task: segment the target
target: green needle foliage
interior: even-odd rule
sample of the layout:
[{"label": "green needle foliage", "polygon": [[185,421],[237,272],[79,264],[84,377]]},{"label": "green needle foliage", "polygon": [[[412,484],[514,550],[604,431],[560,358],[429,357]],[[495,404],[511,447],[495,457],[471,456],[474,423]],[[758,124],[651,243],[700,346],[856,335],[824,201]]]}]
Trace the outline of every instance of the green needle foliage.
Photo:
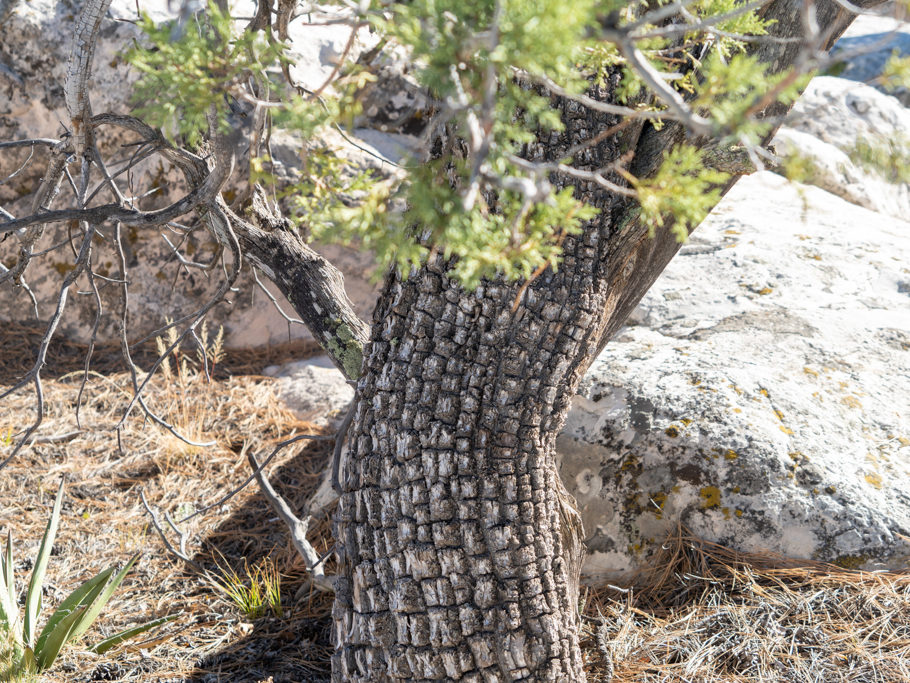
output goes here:
[{"label": "green needle foliage", "polygon": [[685,241],[688,235],[688,228],[696,226],[719,200],[720,185],[729,178],[728,174],[706,168],[702,151],[690,145],[681,145],[669,151],[656,175],[645,180],[629,179],[637,190],[641,209],[642,219],[652,235],[657,228],[663,227],[671,216],[671,228],[679,241]]},{"label": "green needle foliage", "polygon": [[[37,624],[42,608],[42,590],[52,547],[60,521],[63,487],[61,482],[32,572],[25,600],[25,610],[20,631],[18,627],[20,615],[13,571],[12,538],[8,531],[5,551],[0,561],[0,627],[12,642],[13,660],[10,671],[0,673],[5,676],[40,673],[50,668],[65,645],[78,640],[96,620],[139,557],[135,555],[118,571],[111,567],[84,582],[61,603],[47,621],[41,631],[37,632]],[[174,619],[175,615],[161,618],[116,634],[87,648],[91,651],[102,654],[127,639],[133,637]]]},{"label": "green needle foliage", "polygon": [[[229,102],[251,78],[267,96],[271,125],[294,133],[301,141],[301,171],[296,181],[279,188],[267,157],[251,162],[251,181],[270,186],[291,208],[296,223],[317,239],[359,245],[374,252],[381,266],[396,265],[404,274],[436,253],[452,259],[452,275],[469,289],[488,276],[524,281],[544,267],[559,268],[562,241],[598,214],[568,190],[557,190],[551,168],[537,167],[523,157],[528,145],[564,127],[546,85],[554,83],[571,96],[589,93],[593,85],[610,85],[613,102],[623,102],[657,126],[674,114],[665,93],[652,92],[638,65],[615,35],[626,35],[654,73],[677,92],[694,115],[705,119],[719,145],[756,144],[770,128],[754,116],[772,101],[794,99],[809,78],[808,74],[769,74],[766,65],[745,53],[747,38],[767,34],[770,23],[739,0],[698,0],[677,5],[675,24],[642,21],[647,12],[666,8],[667,2],[528,0],[373,0],[361,3],[352,23],[369,26],[385,43],[405,48],[417,79],[434,103],[433,129],[458,142],[429,159],[411,159],[400,178],[390,180],[353,165],[324,142],[326,129],[349,127],[360,110],[359,93],[372,76],[363,66],[347,65],[333,85],[319,94],[294,91],[278,76],[290,63],[285,47],[266,30],[250,33],[212,6],[174,38],[175,28],[143,21],[148,45],[131,50],[127,58],[144,73],[138,87],[142,116],[193,141],[201,138],[212,115],[221,129],[228,129]],[[684,145],[665,155],[665,166],[650,178],[633,178],[622,167],[606,171],[612,183],[622,185],[639,201],[641,221],[652,229],[671,221],[680,240],[705,216],[730,176],[708,167],[696,147]]]},{"label": "green needle foliage", "polygon": [[905,88],[910,89],[910,56],[901,56],[896,49],[887,61],[883,69],[880,79],[887,89],[893,91],[899,88]]},{"label": "green needle foliage", "polygon": [[[134,112],[149,124],[183,136],[189,144],[195,145],[207,129],[207,116],[212,114],[224,133],[228,130],[229,99],[249,77],[264,77],[265,67],[282,59],[285,47],[278,42],[266,40],[258,34],[244,34],[234,37],[232,18],[213,3],[208,9],[204,20],[190,27],[175,41],[175,24],[158,25],[145,14],[138,25],[147,35],[154,49],[136,45],[127,52],[127,60],[143,74],[133,94],[140,104]],[[177,98],[163,97],[162,93],[180,93]]]},{"label": "green needle foliage", "polygon": [[886,180],[895,184],[910,183],[910,136],[898,134],[888,139],[872,139],[860,138],[848,153],[852,161],[871,171],[878,173]]}]

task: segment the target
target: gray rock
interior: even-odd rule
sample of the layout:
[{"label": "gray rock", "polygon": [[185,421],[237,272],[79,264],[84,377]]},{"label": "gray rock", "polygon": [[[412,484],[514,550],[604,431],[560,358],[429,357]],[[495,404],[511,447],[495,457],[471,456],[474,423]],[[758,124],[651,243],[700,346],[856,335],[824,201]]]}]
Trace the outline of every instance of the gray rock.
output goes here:
[{"label": "gray rock", "polygon": [[893,90],[876,81],[892,54],[904,55],[910,53],[910,24],[887,16],[859,16],[835,45],[832,55],[844,59],[832,72],[839,77],[823,76],[812,80],[774,140],[777,151],[785,156],[800,155],[813,161],[814,169],[807,182],[861,206],[897,217],[910,216],[910,186],[853,162],[857,143],[864,141],[876,147],[910,147],[910,93],[905,89]]},{"label": "gray rock", "polygon": [[837,74],[843,78],[870,84],[888,94],[893,95],[905,106],[910,106],[910,90],[904,87],[890,89],[874,81],[882,74],[885,64],[893,54],[904,56],[910,54],[910,24],[899,21],[891,17],[859,16],[836,44],[832,54],[835,58],[841,56],[844,60],[844,69]]},{"label": "gray rock", "polygon": [[700,536],[745,551],[764,551],[867,567],[905,567],[910,559],[910,546],[899,535],[910,536],[910,306],[903,290],[910,261],[910,223],[872,213],[812,187],[794,186],[768,172],[742,179],[698,230],[643,300],[632,319],[589,370],[557,443],[563,478],[581,506],[590,554],[584,571],[593,576],[620,578],[641,566],[680,520]]},{"label": "gray rock", "polygon": [[338,426],[354,395],[354,390],[326,356],[288,363],[280,366],[269,366],[262,372],[267,376],[278,378],[277,391],[279,399],[300,419],[319,426]]},{"label": "gray rock", "polygon": [[784,156],[799,155],[813,161],[813,173],[807,181],[848,201],[870,209],[898,217],[910,216],[910,186],[854,163],[851,159],[859,142],[864,141],[876,147],[887,147],[890,143],[910,145],[910,111],[896,99],[873,88],[847,79],[826,76],[813,79],[792,110],[786,126],[782,127],[773,141],[776,151]]}]

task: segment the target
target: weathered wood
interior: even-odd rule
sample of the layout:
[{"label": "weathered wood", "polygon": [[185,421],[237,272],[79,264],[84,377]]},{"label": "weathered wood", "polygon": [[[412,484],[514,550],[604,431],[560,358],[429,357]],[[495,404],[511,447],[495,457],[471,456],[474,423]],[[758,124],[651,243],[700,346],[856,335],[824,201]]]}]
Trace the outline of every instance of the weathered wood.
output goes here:
[{"label": "weathered wood", "polygon": [[87,84],[101,23],[111,4],[111,0],[86,0],[78,19],[73,37],[73,43],[64,86],[65,103],[73,126],[73,143],[77,157],[81,157],[93,145],[91,125],[91,109],[88,95]]}]

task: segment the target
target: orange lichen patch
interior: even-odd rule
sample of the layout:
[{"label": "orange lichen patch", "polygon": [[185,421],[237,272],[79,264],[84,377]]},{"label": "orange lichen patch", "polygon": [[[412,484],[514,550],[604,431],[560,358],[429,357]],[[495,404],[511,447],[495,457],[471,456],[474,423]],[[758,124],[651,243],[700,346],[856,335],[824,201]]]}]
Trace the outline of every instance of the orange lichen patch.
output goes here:
[{"label": "orange lichen patch", "polygon": [[853,395],[848,395],[840,399],[840,402],[850,408],[857,409],[862,409],[862,404],[860,400]]},{"label": "orange lichen patch", "polygon": [[794,464],[794,467],[798,466],[810,459],[804,454],[800,451],[792,451],[788,453],[788,454]]},{"label": "orange lichen patch", "polygon": [[882,477],[877,473],[869,473],[864,476],[865,481],[877,489],[881,489],[883,482]]},{"label": "orange lichen patch", "polygon": [[633,469],[637,467],[640,463],[639,459],[634,455],[630,454],[623,462],[620,468],[621,471],[628,471]]},{"label": "orange lichen patch", "polygon": [[702,499],[702,509],[710,509],[720,507],[721,493],[717,486],[701,487],[699,494]]},{"label": "orange lichen patch", "polygon": [[649,496],[649,501],[651,504],[649,507],[649,511],[653,513],[658,520],[663,518],[662,512],[668,498],[668,494],[662,491],[659,491]]},{"label": "orange lichen patch", "polygon": [[64,276],[73,270],[75,266],[72,263],[62,262],[55,262],[51,265],[57,272],[60,276]]},{"label": "orange lichen patch", "polygon": [[672,425],[665,429],[665,434],[671,438],[677,438],[680,433],[679,429],[676,426]]}]

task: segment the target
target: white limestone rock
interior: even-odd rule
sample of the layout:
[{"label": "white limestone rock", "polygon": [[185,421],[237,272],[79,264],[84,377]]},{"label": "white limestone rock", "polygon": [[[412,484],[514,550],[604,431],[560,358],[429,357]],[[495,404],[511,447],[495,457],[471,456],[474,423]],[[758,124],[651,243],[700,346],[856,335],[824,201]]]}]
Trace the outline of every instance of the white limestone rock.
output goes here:
[{"label": "white limestone rock", "polygon": [[818,189],[794,185],[768,172],[742,179],[696,232],[644,299],[628,324],[591,367],[557,442],[563,478],[580,503],[588,540],[587,575],[620,578],[639,568],[680,519],[702,537],[745,551],[765,551],[868,567],[907,567],[910,546],[898,536],[910,534],[910,224],[862,209]]},{"label": "white limestone rock", "polygon": [[792,110],[786,126],[780,129],[772,143],[781,155],[796,154],[810,159],[816,168],[808,182],[858,205],[897,217],[910,216],[910,186],[854,163],[850,156],[859,141],[863,140],[875,146],[886,146],[890,143],[910,144],[910,111],[895,98],[866,85],[842,78],[825,76],[813,79]]},{"label": "white limestone rock", "polygon": [[278,366],[269,366],[262,372],[267,376],[277,378],[277,393],[280,399],[299,419],[307,421],[319,426],[338,426],[354,397],[354,390],[326,356],[319,356],[314,358],[292,362]]},{"label": "white limestone rock", "polygon": [[910,55],[910,23],[895,19],[891,9],[892,16],[859,16],[840,38],[832,52],[833,57],[843,56],[845,69],[837,75],[843,78],[870,84],[888,94],[893,95],[905,106],[910,106],[910,90],[904,87],[890,89],[874,81],[882,72],[887,61],[896,53],[900,56]]}]

